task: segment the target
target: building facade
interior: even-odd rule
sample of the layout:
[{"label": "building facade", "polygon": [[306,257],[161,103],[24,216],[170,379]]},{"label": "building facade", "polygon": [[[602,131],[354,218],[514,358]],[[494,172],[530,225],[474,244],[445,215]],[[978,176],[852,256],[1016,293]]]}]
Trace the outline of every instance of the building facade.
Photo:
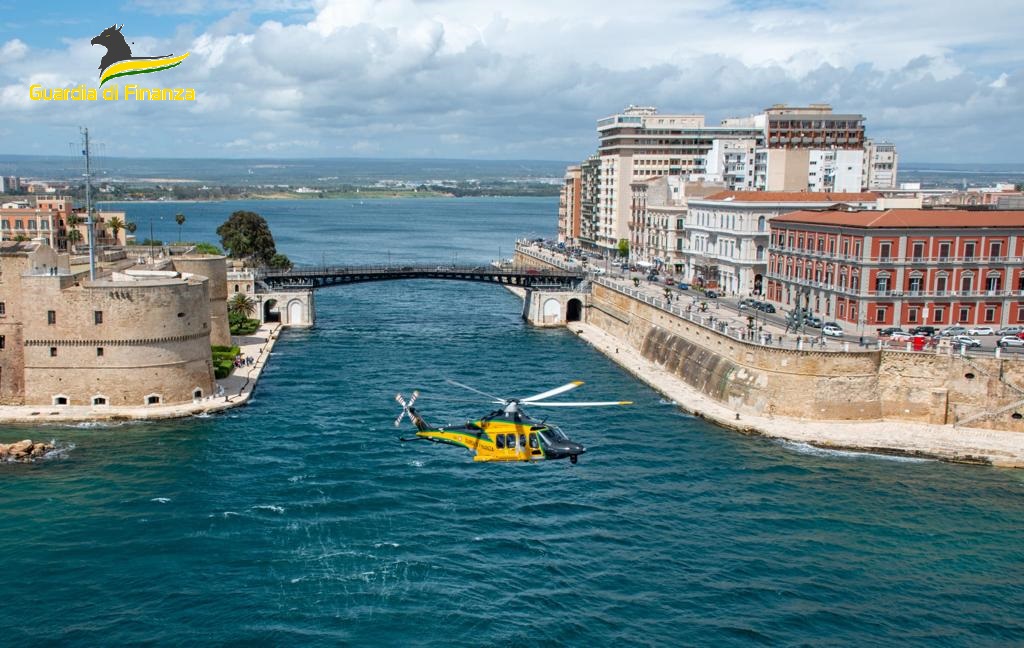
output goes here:
[{"label": "building facade", "polygon": [[[74,208],[73,200],[69,197],[39,195],[21,200],[0,203],[0,240],[16,240],[25,241],[41,239],[56,250],[67,250],[69,245],[84,246],[88,244],[88,229],[85,208]],[[125,212],[100,211],[94,209],[94,244],[99,245],[125,245]],[[123,225],[115,232],[109,224],[116,219]],[[75,235],[68,234],[73,230],[78,231]]]},{"label": "building facade", "polygon": [[600,159],[596,154],[581,163],[580,207],[581,211],[580,230],[577,246],[594,251],[599,250],[597,240],[598,222],[600,211],[599,207],[601,180],[601,168]]},{"label": "building facade", "polygon": [[865,208],[876,207],[879,196],[873,193],[823,193],[754,191],[748,192],[724,191],[702,198],[688,200],[688,214],[680,252],[684,276],[692,283],[718,289],[730,294],[759,295],[763,293],[768,260],[770,222],[780,215],[797,210],[811,208],[826,208],[839,204]]},{"label": "building facade", "polygon": [[770,300],[789,308],[806,307],[826,318],[855,324],[859,332],[889,326],[1010,325],[1024,322],[1024,211],[987,211],[908,209],[886,209],[879,211],[798,211],[774,218],[772,225],[767,294]]},{"label": "building facade", "polygon": [[582,209],[581,200],[582,172],[580,166],[571,166],[567,169],[560,192],[559,205],[559,214],[557,240],[571,247],[576,247],[580,238],[581,228],[581,213]]},{"label": "building facade", "polygon": [[655,268],[673,274],[682,274],[685,263],[683,256],[688,200],[722,192],[724,185],[699,182],[686,182],[679,176],[662,176],[631,183],[630,262],[645,268]]}]

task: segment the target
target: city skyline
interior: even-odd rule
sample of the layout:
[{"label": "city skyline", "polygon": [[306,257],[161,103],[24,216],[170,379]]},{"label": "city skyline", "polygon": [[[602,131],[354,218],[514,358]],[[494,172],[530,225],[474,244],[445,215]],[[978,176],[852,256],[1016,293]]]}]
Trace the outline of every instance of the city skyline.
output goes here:
[{"label": "city skyline", "polygon": [[[656,105],[664,112],[705,114],[708,124],[757,112],[775,103],[829,102],[839,110],[863,114],[873,139],[894,141],[907,161],[1015,163],[1023,138],[1013,127],[1024,97],[1024,54],[1013,30],[1024,9],[1009,2],[990,3],[984,13],[956,3],[860,4],[777,2],[652,3],[639,15],[626,15],[615,5],[604,2],[555,7],[533,2],[497,7],[450,0],[434,2],[178,2],[140,0],[101,8],[53,2],[45,7],[7,6],[0,28],[0,106],[7,118],[0,128],[7,154],[43,155],[63,152],[81,124],[90,126],[105,142],[110,156],[183,157],[358,157],[579,160],[595,149],[595,120],[621,111],[628,104]],[[196,88],[196,102],[30,102],[29,83],[53,87],[98,86],[96,65],[104,51],[88,41],[111,23],[124,24],[124,33],[141,54],[192,53],[181,67],[145,78],[144,86]]]}]

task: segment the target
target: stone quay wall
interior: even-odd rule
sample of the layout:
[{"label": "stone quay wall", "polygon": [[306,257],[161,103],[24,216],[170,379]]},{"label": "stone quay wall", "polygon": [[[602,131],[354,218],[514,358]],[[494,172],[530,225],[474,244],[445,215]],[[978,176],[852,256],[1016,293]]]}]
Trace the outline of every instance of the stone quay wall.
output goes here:
[{"label": "stone quay wall", "polygon": [[[611,282],[595,280],[584,319],[640,351],[643,356],[684,380],[687,384],[739,413],[813,420],[888,420],[943,424],[968,424],[973,427],[1024,432],[1024,361],[1016,359],[884,350],[818,351],[785,349],[738,340],[718,331],[698,315],[673,310],[657,300],[647,300]],[[516,263],[541,267],[558,266],[517,249]]]}]

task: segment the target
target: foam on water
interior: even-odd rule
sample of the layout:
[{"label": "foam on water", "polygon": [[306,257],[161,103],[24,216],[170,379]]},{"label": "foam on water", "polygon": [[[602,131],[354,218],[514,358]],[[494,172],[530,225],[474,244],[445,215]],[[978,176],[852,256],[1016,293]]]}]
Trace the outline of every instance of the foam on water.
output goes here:
[{"label": "foam on water", "polygon": [[774,440],[777,444],[789,450],[802,454],[821,457],[849,458],[854,459],[866,458],[905,463],[927,463],[935,460],[926,458],[860,451],[826,448],[804,442],[798,442],[786,440]]}]

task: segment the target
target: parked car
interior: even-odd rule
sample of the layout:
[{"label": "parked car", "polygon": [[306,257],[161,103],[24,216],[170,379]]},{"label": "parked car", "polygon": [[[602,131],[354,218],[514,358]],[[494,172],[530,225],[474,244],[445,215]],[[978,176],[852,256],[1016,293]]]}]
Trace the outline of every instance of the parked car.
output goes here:
[{"label": "parked car", "polygon": [[951,340],[952,345],[957,348],[962,347],[970,348],[981,347],[981,341],[966,335],[954,335]]},{"label": "parked car", "polygon": [[904,332],[901,327],[886,327],[877,329],[877,337],[889,337],[893,334],[899,332]]},{"label": "parked car", "polygon": [[822,322],[820,318],[815,316],[810,317],[805,317],[804,323],[808,326],[814,328],[822,328]]},{"label": "parked car", "polygon": [[664,285],[670,286],[675,285],[675,280],[671,277],[666,277],[664,281]]},{"label": "parked car", "polygon": [[914,327],[910,330],[911,334],[918,335],[922,335],[930,337],[936,334],[938,330],[936,327],[927,325],[922,325]]},{"label": "parked car", "polygon": [[755,307],[756,308],[766,313],[775,313],[776,309],[773,305],[765,302],[756,302]]},{"label": "parked car", "polygon": [[758,301],[751,298],[746,298],[739,301],[738,305],[738,309],[758,308],[757,307]]},{"label": "parked car", "polygon": [[719,297],[719,293],[717,291],[713,290],[707,290],[704,294],[706,298],[711,299],[716,299]]},{"label": "parked car", "polygon": [[678,289],[682,291],[687,290],[690,288],[689,283],[679,282],[677,286]]},{"label": "parked car", "polygon": [[951,326],[942,330],[939,334],[942,337],[951,337],[957,335],[964,335],[967,333],[967,329],[962,326]]},{"label": "parked car", "polygon": [[982,336],[995,335],[995,331],[992,327],[988,326],[982,326],[978,327],[975,327],[967,330],[967,335],[976,336]]},{"label": "parked car", "polygon": [[844,333],[841,327],[838,326],[838,324],[830,322],[825,324],[822,328],[822,334],[827,336],[836,337],[842,337]]},{"label": "parked car", "polygon": [[1014,325],[999,329],[997,332],[998,335],[1003,336],[1017,336],[1024,332],[1024,326]]},{"label": "parked car", "polygon": [[1024,347],[1024,339],[1015,335],[1009,335],[1007,336],[1003,336],[997,343],[998,346],[1003,348],[1010,347]]},{"label": "parked car", "polygon": [[889,336],[890,340],[898,342],[902,342],[909,341],[913,339],[914,335],[906,331],[902,330],[897,330],[892,332]]}]

